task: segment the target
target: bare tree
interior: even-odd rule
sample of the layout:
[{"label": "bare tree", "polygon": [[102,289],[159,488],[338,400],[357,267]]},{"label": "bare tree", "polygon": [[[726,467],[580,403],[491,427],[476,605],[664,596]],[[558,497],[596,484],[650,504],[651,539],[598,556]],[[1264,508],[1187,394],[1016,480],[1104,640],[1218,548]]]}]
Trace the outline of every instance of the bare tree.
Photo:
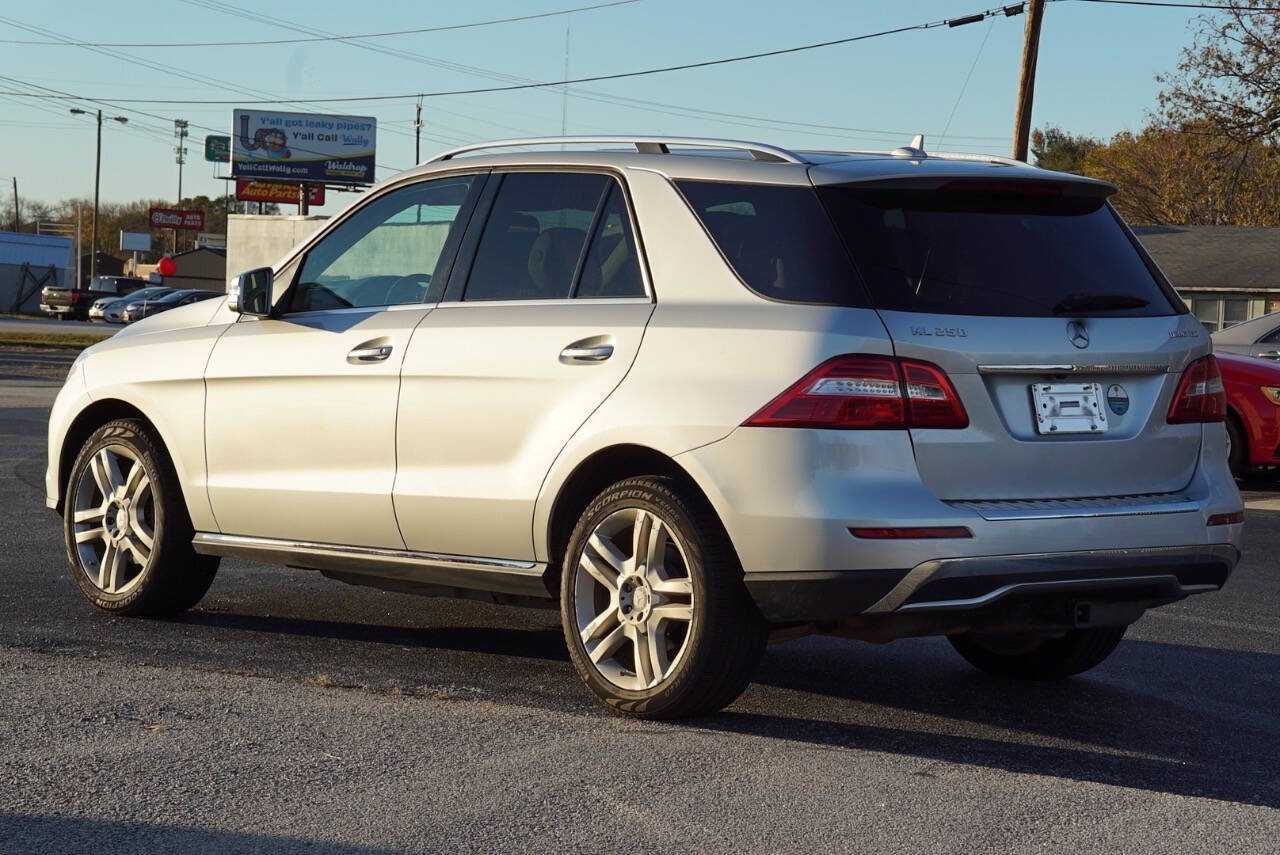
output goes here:
[{"label": "bare tree", "polygon": [[1156,77],[1165,87],[1159,98],[1164,121],[1172,127],[1205,127],[1234,146],[1249,148],[1261,143],[1280,146],[1280,0],[1221,0],[1221,11],[1196,18],[1194,42],[1184,50],[1176,71]]}]

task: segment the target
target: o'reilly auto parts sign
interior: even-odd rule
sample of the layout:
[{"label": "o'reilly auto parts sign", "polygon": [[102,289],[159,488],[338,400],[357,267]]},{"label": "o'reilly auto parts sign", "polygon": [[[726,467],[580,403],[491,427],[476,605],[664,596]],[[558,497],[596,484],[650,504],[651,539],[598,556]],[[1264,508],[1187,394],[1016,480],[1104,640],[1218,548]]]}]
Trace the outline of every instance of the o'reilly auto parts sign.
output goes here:
[{"label": "o'reilly auto parts sign", "polygon": [[374,184],[376,121],[373,117],[339,116],[245,110],[235,110],[233,114],[232,175],[238,178],[257,178],[281,181],[351,184]]}]

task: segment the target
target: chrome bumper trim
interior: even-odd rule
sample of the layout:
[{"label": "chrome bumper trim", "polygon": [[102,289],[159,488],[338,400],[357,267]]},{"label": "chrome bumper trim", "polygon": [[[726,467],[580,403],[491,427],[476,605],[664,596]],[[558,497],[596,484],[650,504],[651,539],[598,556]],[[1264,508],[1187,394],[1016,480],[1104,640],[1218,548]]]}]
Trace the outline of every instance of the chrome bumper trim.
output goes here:
[{"label": "chrome bumper trim", "polygon": [[[1047,573],[1063,570],[1098,570],[1096,579],[1072,580],[1096,584],[1100,581],[1159,578],[1178,566],[1207,562],[1221,563],[1232,569],[1239,562],[1240,550],[1229,544],[1212,544],[1200,546],[1157,547],[995,556],[977,556],[926,561],[916,566],[887,594],[866,610],[865,614],[880,614],[901,611],[981,605],[1010,593],[1013,589],[1054,584],[1059,580],[1024,581],[1002,586],[971,601],[957,600],[904,604],[924,583],[947,577],[980,576],[998,577],[1003,574],[1043,571]],[[1215,586],[1188,585],[1181,588],[1187,593],[1199,593]],[[1134,576],[1142,570],[1151,570],[1146,575]]]},{"label": "chrome bumper trim", "polygon": [[953,501],[946,502],[950,506],[975,512],[987,521],[1037,520],[1151,515],[1200,511],[1201,504],[1183,493],[1170,493],[1072,499],[983,500]]}]

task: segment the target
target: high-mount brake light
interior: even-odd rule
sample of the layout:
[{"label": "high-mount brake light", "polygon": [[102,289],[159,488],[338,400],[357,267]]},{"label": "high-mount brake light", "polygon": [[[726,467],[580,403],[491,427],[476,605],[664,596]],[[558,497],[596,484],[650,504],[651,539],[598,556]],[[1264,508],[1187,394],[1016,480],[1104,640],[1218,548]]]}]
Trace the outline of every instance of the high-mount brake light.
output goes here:
[{"label": "high-mount brake light", "polygon": [[1218,362],[1212,354],[1191,363],[1184,371],[1167,417],[1169,424],[1222,422],[1225,418],[1226,399],[1223,381]]},{"label": "high-mount brake light", "polygon": [[1043,180],[983,180],[961,179],[947,182],[938,188],[941,193],[961,193],[1050,197],[1061,196],[1063,192],[1061,185]]},{"label": "high-mount brake light", "polygon": [[836,357],[820,365],[777,397],[745,422],[745,426],[846,429],[901,429],[910,427],[962,428],[968,425],[967,415],[948,378],[936,365],[884,356],[855,354]]}]

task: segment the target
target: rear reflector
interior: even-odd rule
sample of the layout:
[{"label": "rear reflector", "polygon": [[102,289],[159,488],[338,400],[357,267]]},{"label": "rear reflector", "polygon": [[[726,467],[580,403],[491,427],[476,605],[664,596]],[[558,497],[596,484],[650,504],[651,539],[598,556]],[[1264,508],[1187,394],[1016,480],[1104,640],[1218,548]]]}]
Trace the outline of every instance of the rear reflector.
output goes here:
[{"label": "rear reflector", "polygon": [[1169,424],[1223,422],[1226,410],[1226,399],[1222,377],[1216,358],[1211,354],[1191,363],[1184,372],[1170,408],[1167,418]]},{"label": "rear reflector", "polygon": [[850,528],[849,531],[856,537],[866,539],[929,539],[972,538],[973,534],[969,528],[961,526],[955,527],[916,527],[894,528]]},{"label": "rear reflector", "polygon": [[1230,525],[1244,523],[1244,510],[1237,512],[1211,515],[1206,524],[1207,526]]},{"label": "rear reflector", "polygon": [[843,429],[960,428],[968,426],[967,415],[951,383],[942,370],[931,364],[877,355],[844,355],[828,360],[790,387],[745,422],[745,426]]}]

